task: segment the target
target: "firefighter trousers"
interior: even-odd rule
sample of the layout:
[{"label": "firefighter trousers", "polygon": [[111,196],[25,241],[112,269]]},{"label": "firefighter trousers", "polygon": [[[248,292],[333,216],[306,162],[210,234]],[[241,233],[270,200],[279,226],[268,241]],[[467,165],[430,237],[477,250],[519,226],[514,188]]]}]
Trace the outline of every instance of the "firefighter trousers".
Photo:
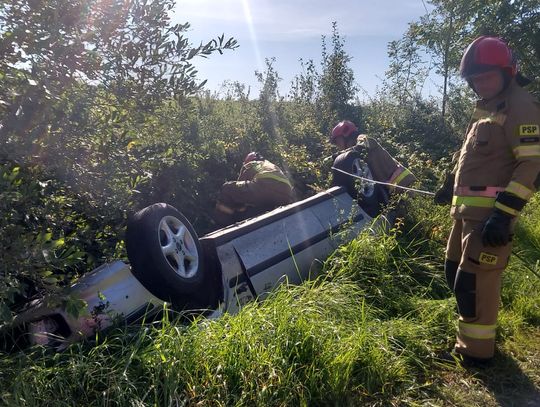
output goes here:
[{"label": "firefighter trousers", "polygon": [[484,221],[461,219],[454,219],[453,225],[447,245],[445,268],[445,272],[448,285],[455,293],[459,313],[458,328],[455,351],[464,355],[480,359],[488,359],[494,356],[497,317],[500,301],[501,280],[502,274],[507,265],[512,247],[511,242],[505,246],[499,247],[489,247],[482,244],[481,233]]}]

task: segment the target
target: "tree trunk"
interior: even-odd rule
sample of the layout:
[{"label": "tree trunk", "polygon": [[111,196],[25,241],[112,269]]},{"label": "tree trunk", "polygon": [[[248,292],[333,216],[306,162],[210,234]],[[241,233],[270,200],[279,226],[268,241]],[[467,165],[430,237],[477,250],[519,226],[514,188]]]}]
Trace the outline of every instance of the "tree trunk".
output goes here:
[{"label": "tree trunk", "polygon": [[447,94],[448,81],[449,69],[449,52],[450,44],[453,34],[453,26],[454,10],[450,11],[448,31],[445,40],[444,54],[443,59],[444,81],[443,85],[442,106],[442,118],[444,119],[446,114]]}]

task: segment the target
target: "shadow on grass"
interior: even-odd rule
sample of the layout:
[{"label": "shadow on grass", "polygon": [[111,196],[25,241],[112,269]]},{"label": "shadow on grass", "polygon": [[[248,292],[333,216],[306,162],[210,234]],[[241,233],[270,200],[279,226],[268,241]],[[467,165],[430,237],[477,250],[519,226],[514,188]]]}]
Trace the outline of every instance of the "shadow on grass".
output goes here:
[{"label": "shadow on grass", "polygon": [[511,356],[498,352],[495,357],[494,363],[493,367],[486,369],[472,369],[475,373],[476,378],[483,383],[497,401],[500,406],[505,407],[515,406],[530,407],[540,407],[540,390],[529,377],[523,371],[516,361]]}]

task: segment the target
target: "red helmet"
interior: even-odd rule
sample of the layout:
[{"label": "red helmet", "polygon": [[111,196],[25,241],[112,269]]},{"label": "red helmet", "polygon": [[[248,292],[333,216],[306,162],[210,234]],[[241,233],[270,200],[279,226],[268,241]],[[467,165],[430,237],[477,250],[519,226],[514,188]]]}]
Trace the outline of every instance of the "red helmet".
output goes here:
[{"label": "red helmet", "polygon": [[468,46],[463,55],[460,65],[460,73],[462,77],[466,79],[472,75],[478,74],[496,69],[500,69],[510,77],[514,77],[517,72],[517,64],[511,50],[505,42],[500,38],[488,36],[481,36],[475,40]]},{"label": "red helmet", "polygon": [[263,159],[262,155],[257,152],[251,152],[247,154],[243,162],[243,164],[245,164],[252,161],[262,161]]},{"label": "red helmet", "polygon": [[334,144],[337,137],[342,137],[347,138],[355,135],[358,131],[356,125],[352,122],[348,120],[345,120],[338,123],[333,129],[331,133],[330,140],[331,143]]}]

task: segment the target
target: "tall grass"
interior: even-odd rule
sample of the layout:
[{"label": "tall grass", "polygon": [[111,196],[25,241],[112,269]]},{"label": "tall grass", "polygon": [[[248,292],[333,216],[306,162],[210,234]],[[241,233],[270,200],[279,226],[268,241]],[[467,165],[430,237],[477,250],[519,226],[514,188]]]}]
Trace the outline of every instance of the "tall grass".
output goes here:
[{"label": "tall grass", "polygon": [[[448,226],[425,216],[431,211],[436,218],[439,208],[429,208],[430,202],[412,199],[408,204],[405,222],[383,237],[364,234],[336,251],[326,263],[325,272],[319,279],[296,287],[283,286],[263,302],[249,304],[236,316],[227,315],[212,321],[201,319],[186,325],[168,317],[156,324],[121,329],[90,344],[78,344],[59,354],[37,347],[23,353],[0,356],[1,402],[10,406],[102,406],[276,406],[421,404],[422,400],[436,400],[438,396],[437,381],[439,365],[435,356],[452,345],[455,331],[455,301],[445,285],[442,270],[442,248],[431,241],[434,228],[443,224],[440,234],[446,233]],[[519,261],[514,260],[505,274],[499,340],[508,340],[530,326],[540,326],[540,282]],[[538,222],[531,212],[517,234],[517,250],[527,250],[527,256],[539,256],[537,252],[524,245],[540,236]],[[529,210],[537,209],[538,203],[534,202]]]},{"label": "tall grass", "polygon": [[298,287],[283,287],[263,303],[247,305],[237,316],[227,316],[215,321],[200,321],[187,326],[176,325],[165,319],[160,325],[134,331],[127,330],[109,336],[92,348],[78,345],[61,354],[49,355],[42,349],[1,359],[2,381],[11,385],[2,391],[2,400],[9,405],[134,405],[194,405],[200,402],[205,405],[324,405],[362,399],[392,396],[414,385],[415,372],[424,365],[417,355],[417,349],[427,347],[427,338],[406,318],[398,324],[381,322],[362,298],[362,291],[353,282],[321,280]]}]

